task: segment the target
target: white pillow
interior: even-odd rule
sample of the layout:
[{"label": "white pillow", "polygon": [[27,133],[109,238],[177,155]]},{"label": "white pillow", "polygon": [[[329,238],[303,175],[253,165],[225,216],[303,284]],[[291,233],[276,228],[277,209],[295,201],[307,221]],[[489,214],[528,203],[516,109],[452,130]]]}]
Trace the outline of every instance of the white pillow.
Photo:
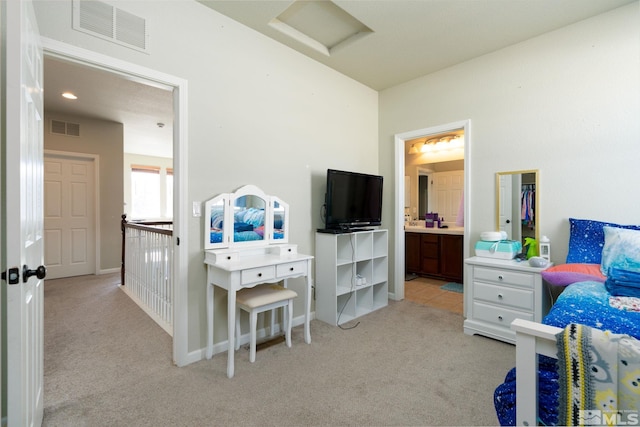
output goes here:
[{"label": "white pillow", "polygon": [[601,271],[606,277],[611,267],[627,271],[640,272],[640,230],[634,230],[605,226],[603,227],[605,240],[604,246],[602,252]]}]

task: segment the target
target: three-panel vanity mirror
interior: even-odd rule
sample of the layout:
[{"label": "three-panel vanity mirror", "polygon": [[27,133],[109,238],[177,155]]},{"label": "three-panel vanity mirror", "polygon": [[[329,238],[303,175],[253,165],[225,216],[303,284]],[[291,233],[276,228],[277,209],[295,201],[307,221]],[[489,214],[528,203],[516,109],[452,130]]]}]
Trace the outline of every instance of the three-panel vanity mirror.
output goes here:
[{"label": "three-panel vanity mirror", "polygon": [[205,224],[204,249],[214,249],[239,246],[262,246],[275,243],[288,243],[288,205],[277,197],[268,195],[254,185],[247,185],[232,193],[223,193],[205,202]]},{"label": "three-panel vanity mirror", "polygon": [[507,232],[508,239],[520,241],[524,244],[524,238],[529,237],[539,240],[538,228],[539,218],[538,202],[539,198],[538,188],[539,170],[523,170],[517,171],[500,172],[496,174],[496,199],[497,203],[496,218],[497,230]]}]

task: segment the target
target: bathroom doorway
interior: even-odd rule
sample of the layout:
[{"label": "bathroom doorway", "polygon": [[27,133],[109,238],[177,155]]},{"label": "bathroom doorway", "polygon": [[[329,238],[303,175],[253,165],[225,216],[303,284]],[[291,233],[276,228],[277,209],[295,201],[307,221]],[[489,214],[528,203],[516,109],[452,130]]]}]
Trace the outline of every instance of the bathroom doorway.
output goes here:
[{"label": "bathroom doorway", "polygon": [[[394,286],[393,299],[398,300],[405,299],[405,233],[404,229],[406,214],[409,214],[411,218],[417,218],[419,214],[418,209],[418,203],[419,179],[415,169],[418,163],[413,164],[414,172],[412,176],[411,172],[410,155],[417,155],[422,145],[429,145],[429,141],[437,135],[453,133],[457,131],[463,135],[462,141],[464,157],[461,161],[465,172],[463,181],[465,200],[470,200],[471,192],[468,174],[469,166],[468,167],[471,140],[469,136],[470,120],[466,120],[433,127],[426,128],[395,135],[396,185],[395,212],[395,234],[394,251],[395,255],[394,270]],[[405,176],[409,176],[410,188],[416,188],[410,196],[414,203],[404,201],[405,187]],[[467,228],[465,227],[463,239],[463,254],[469,254],[469,236]],[[463,221],[467,225],[470,213],[469,204],[465,202],[463,210]],[[419,139],[422,144],[417,144]]]}]

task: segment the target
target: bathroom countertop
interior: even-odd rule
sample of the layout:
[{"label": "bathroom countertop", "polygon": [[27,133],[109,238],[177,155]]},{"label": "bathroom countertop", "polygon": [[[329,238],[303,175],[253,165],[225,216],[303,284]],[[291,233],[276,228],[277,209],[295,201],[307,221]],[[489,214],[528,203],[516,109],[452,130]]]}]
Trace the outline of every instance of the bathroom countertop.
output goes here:
[{"label": "bathroom countertop", "polygon": [[460,235],[464,235],[464,227],[454,226],[450,226],[447,228],[428,228],[423,225],[404,225],[405,232],[411,232],[433,234],[441,234]]},{"label": "bathroom countertop", "polygon": [[459,227],[455,225],[451,226],[451,225],[447,228],[439,228],[435,227],[431,228],[428,228],[423,225],[406,225],[405,223],[404,230],[405,232],[412,233],[440,234],[449,234],[464,235],[464,227]]}]

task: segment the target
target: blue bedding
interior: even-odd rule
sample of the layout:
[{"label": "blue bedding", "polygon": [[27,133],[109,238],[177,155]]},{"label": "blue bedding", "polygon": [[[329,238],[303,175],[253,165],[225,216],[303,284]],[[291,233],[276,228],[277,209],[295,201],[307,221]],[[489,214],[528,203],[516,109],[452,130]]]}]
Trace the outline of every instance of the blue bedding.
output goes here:
[{"label": "blue bedding", "polygon": [[628,334],[640,340],[640,312],[626,311],[610,306],[610,299],[611,295],[607,290],[604,283],[590,281],[575,283],[566,288],[560,295],[548,315],[544,318],[542,323],[553,326],[564,328],[570,323],[578,323],[604,330],[609,330],[615,333]]},{"label": "blue bedding", "polygon": [[[627,311],[614,307],[610,303],[611,294],[607,290],[604,283],[592,281],[570,284],[561,294],[542,323],[562,328],[571,323],[577,323],[612,332],[627,334],[640,340],[640,312],[634,311]],[[557,408],[558,396],[558,377],[555,366],[555,359],[539,356],[539,420],[542,425],[556,425],[558,418]],[[497,387],[494,393],[494,403],[499,421],[501,425],[516,425],[515,379],[516,375],[514,367],[507,375],[503,384]]]}]

